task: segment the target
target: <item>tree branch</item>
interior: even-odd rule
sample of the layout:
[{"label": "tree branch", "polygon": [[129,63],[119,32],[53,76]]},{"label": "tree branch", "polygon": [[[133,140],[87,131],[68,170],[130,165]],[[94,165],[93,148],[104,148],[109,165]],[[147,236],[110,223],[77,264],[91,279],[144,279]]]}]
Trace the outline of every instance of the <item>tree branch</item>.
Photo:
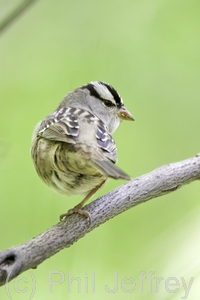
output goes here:
[{"label": "tree branch", "polygon": [[147,201],[151,199],[174,191],[182,186],[200,178],[200,153],[194,157],[178,162],[162,166],[151,172],[130,181],[102,196],[84,207],[91,215],[92,222],[89,226],[87,219],[79,215],[73,215],[44,232],[28,241],[22,244],[0,252],[0,285],[4,284],[30,268],[35,268],[45,260],[63,249],[71,246],[75,242],[100,225],[121,213],[139,204]]},{"label": "tree branch", "polygon": [[27,0],[22,3],[9,14],[0,24],[0,33],[4,30],[16,19],[32,4],[34,4],[32,3],[38,0]]}]

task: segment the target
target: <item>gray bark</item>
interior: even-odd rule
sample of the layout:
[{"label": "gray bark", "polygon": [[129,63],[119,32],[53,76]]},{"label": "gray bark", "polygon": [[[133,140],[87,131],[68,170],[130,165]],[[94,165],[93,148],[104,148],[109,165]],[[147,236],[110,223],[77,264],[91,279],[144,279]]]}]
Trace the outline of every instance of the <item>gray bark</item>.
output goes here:
[{"label": "gray bark", "polygon": [[92,220],[91,225],[84,216],[77,215],[73,215],[37,236],[24,243],[0,252],[0,285],[3,285],[23,272],[31,268],[35,268],[45,260],[65,248],[69,247],[89,232],[110,219],[127,210],[139,204],[160,196],[174,191],[182,186],[200,178],[200,154],[195,155],[197,156],[182,161],[162,166],[149,173],[134,179],[128,182],[100,197],[83,208],[89,212]]}]

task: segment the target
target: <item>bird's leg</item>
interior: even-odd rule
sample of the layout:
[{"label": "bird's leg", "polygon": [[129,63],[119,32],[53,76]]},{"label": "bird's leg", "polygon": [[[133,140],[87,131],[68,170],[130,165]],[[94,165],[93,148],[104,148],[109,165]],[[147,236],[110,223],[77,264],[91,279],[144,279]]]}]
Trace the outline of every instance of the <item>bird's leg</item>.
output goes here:
[{"label": "bird's leg", "polygon": [[91,222],[91,218],[88,212],[82,209],[83,206],[89,199],[90,198],[104,185],[105,181],[90,191],[88,195],[78,204],[73,208],[68,210],[68,212],[60,215],[60,221],[62,220],[68,216],[73,215],[71,214],[77,213],[84,216],[89,219],[90,224]]}]

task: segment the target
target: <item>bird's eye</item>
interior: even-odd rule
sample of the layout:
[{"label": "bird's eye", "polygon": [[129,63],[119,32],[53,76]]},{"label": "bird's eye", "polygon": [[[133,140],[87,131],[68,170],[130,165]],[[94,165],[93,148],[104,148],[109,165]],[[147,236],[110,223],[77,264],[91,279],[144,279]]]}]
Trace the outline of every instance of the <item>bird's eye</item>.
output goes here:
[{"label": "bird's eye", "polygon": [[103,103],[104,101],[105,106],[110,107],[114,107],[115,105],[112,101],[108,100],[104,100]]}]

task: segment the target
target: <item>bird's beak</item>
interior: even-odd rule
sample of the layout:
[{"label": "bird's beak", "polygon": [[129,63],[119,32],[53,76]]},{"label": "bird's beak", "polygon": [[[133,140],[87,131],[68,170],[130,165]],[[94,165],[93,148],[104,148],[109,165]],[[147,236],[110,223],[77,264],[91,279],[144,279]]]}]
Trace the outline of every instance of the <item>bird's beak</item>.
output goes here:
[{"label": "bird's beak", "polygon": [[126,106],[122,106],[119,111],[118,114],[119,118],[122,120],[127,120],[134,121],[134,118],[131,114],[125,107]]}]

